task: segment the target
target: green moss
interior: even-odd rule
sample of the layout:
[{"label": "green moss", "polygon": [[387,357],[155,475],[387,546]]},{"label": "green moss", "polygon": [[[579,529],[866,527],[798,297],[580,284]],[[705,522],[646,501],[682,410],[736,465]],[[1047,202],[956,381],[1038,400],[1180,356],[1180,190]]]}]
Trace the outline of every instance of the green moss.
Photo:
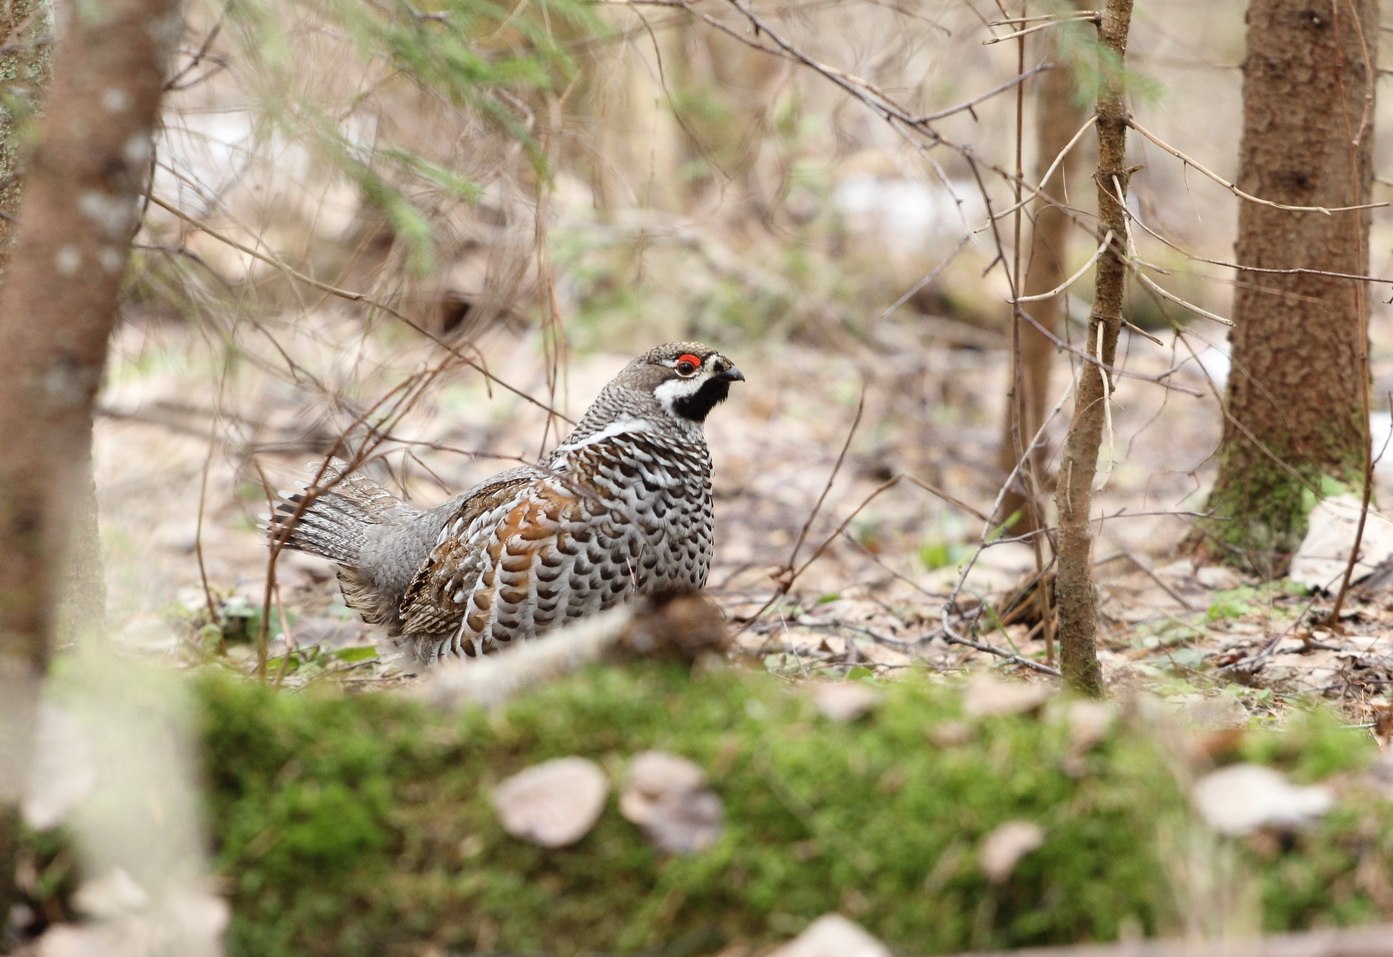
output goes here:
[{"label": "green moss", "polygon": [[1343,470],[1348,481],[1335,474],[1300,474],[1289,467],[1274,465],[1239,443],[1221,451],[1220,475],[1206,503],[1207,517],[1196,520],[1195,534],[1210,545],[1215,558],[1267,577],[1283,573],[1291,555],[1295,552],[1309,529],[1309,514],[1321,498],[1347,493],[1362,470],[1362,451],[1356,448]]},{"label": "green moss", "polygon": [[[1098,746],[1079,753],[1060,703],[1037,715],[968,719],[956,689],[916,676],[885,686],[883,704],[863,721],[841,726],[819,716],[806,695],[766,676],[735,669],[691,678],[677,667],[595,668],[525,697],[499,714],[441,715],[391,693],[348,696],[325,688],[293,695],[212,673],[195,684],[216,868],[235,913],[227,937],[229,954],[262,957],[488,951],[708,953],[733,942],[756,947],[791,935],[828,910],[843,912],[899,950],[925,954],[1111,939],[1128,930],[1160,935],[1180,929],[1195,903],[1176,849],[1196,846],[1176,756],[1145,722],[1121,718]],[[594,759],[619,783],[629,757],[650,747],[675,751],[701,764],[726,807],[726,831],[713,849],[684,858],[658,854],[619,813],[614,795],[594,830],[571,849],[545,851],[504,835],[489,799],[500,779],[546,758],[580,754]],[[1277,929],[1387,919],[1393,855],[1393,808],[1350,790],[1329,819],[1288,841],[1217,842],[1258,905],[1237,919]],[[1279,734],[1247,733],[1232,757],[1280,766],[1304,783],[1359,772],[1375,754],[1366,738],[1317,713]],[[1046,838],[1000,885],[986,880],[979,861],[983,841],[1000,824],[1018,819],[1039,824]],[[58,895],[72,883],[63,841],[48,837],[31,855]]]},{"label": "green moss", "polygon": [[[927,953],[1113,938],[1128,926],[1156,934],[1179,925],[1158,837],[1187,827],[1188,808],[1159,745],[1124,724],[1088,755],[1072,756],[1064,720],[1028,716],[982,720],[966,744],[939,749],[925,735],[937,726],[961,720],[957,693],[917,679],[885,687],[886,703],[869,720],[843,727],[820,719],[807,700],[764,677],[731,672],[689,679],[678,669],[595,670],[527,697],[502,714],[444,718],[396,697],[288,695],[225,679],[200,683],[218,869],[227,877],[236,912],[228,941],[233,954],[381,954],[409,941],[452,950],[482,948],[563,953],[669,948],[708,952],[731,940],[760,944],[791,934],[821,913],[839,909],[897,948]],[[670,749],[702,764],[726,804],[728,828],[715,848],[691,857],[660,856],[610,804],[595,830],[573,848],[550,852],[510,839],[500,829],[488,795],[504,776],[546,758],[573,754],[595,758],[619,781],[629,756],[648,748]],[[1363,919],[1375,910],[1370,898],[1347,880],[1336,909],[1328,906],[1329,881],[1368,848],[1369,822],[1334,818],[1298,857],[1283,853],[1264,864],[1266,920],[1272,927]],[[1252,745],[1253,756],[1319,774],[1368,760],[1357,738],[1328,724],[1312,723],[1295,751],[1279,743]],[[1000,887],[983,878],[977,853],[985,836],[1008,819],[1037,822],[1047,838]]]}]

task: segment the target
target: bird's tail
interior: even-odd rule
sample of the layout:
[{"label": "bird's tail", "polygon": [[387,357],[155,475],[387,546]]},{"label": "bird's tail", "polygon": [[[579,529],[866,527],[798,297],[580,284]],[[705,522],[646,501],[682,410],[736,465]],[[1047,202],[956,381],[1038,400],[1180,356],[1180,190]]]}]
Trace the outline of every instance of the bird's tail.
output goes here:
[{"label": "bird's tail", "polygon": [[359,562],[369,526],[391,522],[415,511],[382,485],[356,472],[348,472],[348,463],[335,458],[322,467],[314,465],[319,475],[315,485],[302,485],[302,493],[282,493],[285,500],[277,505],[266,528],[270,543],[316,555],[350,566],[356,566]]}]

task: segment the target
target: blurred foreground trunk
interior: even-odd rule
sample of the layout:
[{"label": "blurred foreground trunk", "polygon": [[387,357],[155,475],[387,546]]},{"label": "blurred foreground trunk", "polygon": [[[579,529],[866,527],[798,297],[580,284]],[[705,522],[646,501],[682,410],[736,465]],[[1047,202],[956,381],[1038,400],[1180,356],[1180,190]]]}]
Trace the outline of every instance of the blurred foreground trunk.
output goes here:
[{"label": "blurred foreground trunk", "polygon": [[18,210],[21,190],[21,145],[18,132],[28,112],[34,108],[47,83],[50,63],[51,39],[48,35],[49,4],[43,0],[8,0],[0,5],[0,96],[5,104],[0,110],[0,283],[5,274],[13,244],[15,216]]},{"label": "blurred foreground trunk", "polygon": [[[105,363],[121,279],[139,220],[139,200],[153,156],[152,137],[166,58],[178,36],[180,21],[174,0],[92,0],[74,6],[54,59],[54,80],[28,163],[13,255],[0,295],[0,342],[5,343],[5,374],[0,377],[0,432],[5,442],[0,461],[0,753],[0,815],[11,814],[23,789],[40,680],[61,623],[89,632],[100,628],[104,594],[97,547],[91,456],[92,408]],[[0,819],[0,868],[13,834]],[[0,917],[8,913],[8,900],[0,899]]]},{"label": "blurred foreground trunk", "polygon": [[[4,280],[14,243],[14,228],[21,190],[21,147],[19,129],[23,121],[20,103],[33,107],[46,86],[50,62],[47,23],[48,5],[41,0],[12,0],[0,5],[0,91],[5,107],[0,109],[0,285]],[[8,835],[13,834],[19,793],[17,776],[5,774],[18,754],[19,743],[29,737],[39,670],[43,667],[42,646],[32,648],[26,643],[12,644],[0,630],[0,920],[7,914],[14,874],[13,849]],[[4,596],[4,585],[0,582],[0,596]]]},{"label": "blurred foreground trunk", "polygon": [[[1310,504],[1330,491],[1362,482],[1368,453],[1368,336],[1366,284],[1328,274],[1367,275],[1370,210],[1300,211],[1241,201],[1235,259],[1239,264],[1230,332],[1232,367],[1227,386],[1225,430],[1219,453],[1220,470],[1206,507],[1212,516],[1197,524],[1196,535],[1218,559],[1269,575],[1280,574],[1305,534]],[[1372,0],[1313,6],[1303,0],[1251,0],[1248,7],[1247,55],[1243,69],[1244,126],[1241,141],[1239,187],[1264,201],[1302,207],[1345,207],[1369,204],[1372,184],[1373,107],[1379,34],[1378,5]]]},{"label": "blurred foreground trunk", "polygon": [[1108,0],[1098,29],[1101,44],[1116,56],[1116,66],[1106,71],[1097,109],[1098,160],[1095,174],[1098,197],[1100,241],[1106,237],[1107,248],[1097,261],[1094,299],[1075,396],[1075,407],[1061,461],[1056,496],[1058,517],[1056,598],[1058,603],[1061,670],[1065,681],[1076,691],[1095,696],[1102,695],[1102,678],[1096,650],[1097,598],[1092,569],[1089,512],[1107,406],[1112,400],[1113,383],[1111,375],[1120,328],[1127,267],[1125,255],[1126,218],[1125,200],[1130,179],[1125,152],[1127,120],[1122,72],[1132,11],[1132,0]]}]

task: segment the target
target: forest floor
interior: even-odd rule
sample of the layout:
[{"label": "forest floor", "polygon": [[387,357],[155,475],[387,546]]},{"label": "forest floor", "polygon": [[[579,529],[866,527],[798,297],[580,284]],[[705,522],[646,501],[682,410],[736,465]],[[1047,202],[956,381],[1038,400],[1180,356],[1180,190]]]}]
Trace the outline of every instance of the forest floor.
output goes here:
[{"label": "forest floor", "polygon": [[[1042,626],[1010,611],[1006,598],[1037,575],[1036,549],[1020,541],[981,546],[999,486],[994,460],[1008,367],[1006,349],[953,347],[953,323],[880,322],[869,337],[813,342],[718,342],[748,376],[707,426],[716,472],[718,547],[709,589],[737,629],[737,653],[780,675],[893,673],[918,666],[945,673],[992,667],[1038,677],[1052,665]],[[268,553],[255,526],[267,512],[267,489],[291,488],[353,416],[434,357],[327,310],[286,325],[235,328],[216,338],[164,321],[129,322],[119,334],[97,433],[97,464],[112,606],[123,642],[188,661],[213,652],[250,657],[251,646],[212,639],[257,626],[266,595]],[[1221,426],[1217,383],[1180,341],[1164,346],[1133,336],[1124,363],[1134,378],[1122,379],[1093,513],[1102,517],[1095,552],[1102,616],[1100,658],[1110,688],[1143,690],[1198,706],[1213,724],[1265,721],[1296,701],[1329,698],[1354,722],[1373,723],[1393,681],[1393,595],[1376,593],[1345,602],[1338,629],[1325,624],[1333,600],[1287,582],[1259,583],[1222,566],[1197,567],[1180,547],[1194,513],[1201,509]],[[427,506],[514,461],[535,458],[544,443],[546,413],[461,367],[448,371],[395,425],[386,460],[412,500]],[[331,675],[356,685],[393,680],[389,668],[367,651],[378,637],[343,608],[327,562],[287,552],[278,561],[271,648],[298,681]],[[556,390],[547,385],[539,337],[497,331],[476,343],[498,378],[574,417],[629,356],[615,353],[570,354]],[[1054,394],[1062,394],[1070,374],[1063,356],[1056,364]],[[1048,426],[1057,449],[1069,407]],[[293,377],[282,352],[298,357]]]}]

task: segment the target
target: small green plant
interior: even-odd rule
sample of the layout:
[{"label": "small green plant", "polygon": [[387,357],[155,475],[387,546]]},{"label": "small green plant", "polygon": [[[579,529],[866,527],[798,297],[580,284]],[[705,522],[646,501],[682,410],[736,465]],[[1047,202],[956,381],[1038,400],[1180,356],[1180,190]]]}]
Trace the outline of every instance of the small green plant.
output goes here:
[{"label": "small green plant", "polygon": [[[195,645],[207,653],[217,653],[229,645],[243,644],[255,640],[262,626],[262,603],[229,589],[210,585],[207,590],[188,597],[174,610],[173,617],[182,623],[194,639]],[[281,617],[273,613],[269,621],[268,638],[274,638],[282,634]]]},{"label": "small green plant", "polygon": [[1237,619],[1261,613],[1272,613],[1279,610],[1275,600],[1282,597],[1306,594],[1304,586],[1285,578],[1253,586],[1245,585],[1217,592],[1214,596],[1205,616],[1207,621],[1214,622]]},{"label": "small green plant", "polygon": [[971,553],[972,549],[967,545],[938,540],[923,542],[918,552],[919,561],[929,572],[954,565],[964,559]]}]

